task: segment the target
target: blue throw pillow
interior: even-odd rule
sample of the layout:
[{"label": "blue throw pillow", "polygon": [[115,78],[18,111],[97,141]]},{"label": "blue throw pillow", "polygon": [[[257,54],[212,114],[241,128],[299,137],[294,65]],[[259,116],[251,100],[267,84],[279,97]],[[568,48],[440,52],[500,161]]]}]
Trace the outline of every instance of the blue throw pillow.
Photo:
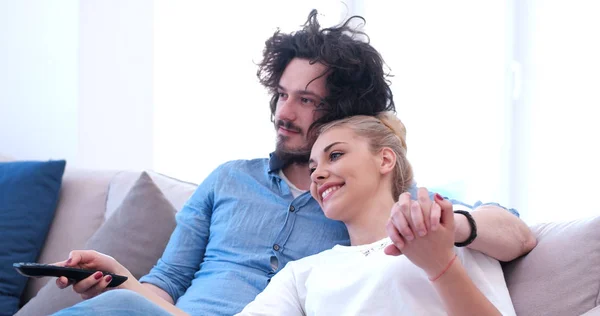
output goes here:
[{"label": "blue throw pillow", "polygon": [[12,315],[18,310],[20,298],[27,282],[27,278],[17,273],[12,264],[16,262],[35,262],[44,243],[57,206],[62,179],[66,164],[65,160],[43,162],[29,161],[0,163],[0,315]]}]

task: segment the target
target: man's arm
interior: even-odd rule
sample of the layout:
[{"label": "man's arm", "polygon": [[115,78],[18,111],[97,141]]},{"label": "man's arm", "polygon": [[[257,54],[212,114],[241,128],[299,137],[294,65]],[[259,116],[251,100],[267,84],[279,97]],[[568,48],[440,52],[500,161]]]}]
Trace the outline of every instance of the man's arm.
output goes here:
[{"label": "man's arm", "polygon": [[[494,203],[481,205],[480,201],[474,207],[457,200],[449,199],[455,211],[459,209],[471,211],[477,227],[477,238],[467,247],[481,252],[500,261],[510,261],[525,254],[535,247],[537,240],[527,225],[519,219],[518,214],[515,210],[508,210]],[[429,214],[429,209],[422,217],[428,219],[409,225],[412,221],[411,214],[405,214],[406,220],[399,224],[395,222],[396,228],[403,238],[410,240],[416,236],[416,231],[412,232],[412,225],[416,229],[422,229],[426,234],[425,226],[429,227],[428,221],[440,221],[440,214]],[[455,230],[455,242],[465,242],[471,234],[471,229],[467,219],[463,214],[454,214]],[[408,192],[413,200],[419,196],[419,192],[424,190],[423,196],[432,200],[435,192],[430,192],[423,188],[417,188],[414,184]],[[392,208],[392,216],[402,213],[399,201]],[[400,249],[393,250],[391,246],[388,254],[401,255]]]},{"label": "man's arm", "polygon": [[161,257],[148,274],[140,278],[143,288],[157,294],[166,301],[172,303],[178,300],[186,291],[192,282],[194,276],[203,260],[208,243],[211,219],[214,202],[214,189],[219,179],[223,166],[222,164],[204,180],[185,204],[182,210],[176,214],[176,226]]},{"label": "man's arm", "polygon": [[[474,209],[471,213],[475,221],[477,228],[477,236],[473,242],[467,247],[481,252],[500,261],[510,261],[529,252],[535,247],[537,240],[527,225],[519,218],[510,212],[501,207],[493,205],[483,205]],[[471,229],[466,217],[461,214],[455,214],[456,231],[455,238],[455,242],[463,242],[470,236]]]}]

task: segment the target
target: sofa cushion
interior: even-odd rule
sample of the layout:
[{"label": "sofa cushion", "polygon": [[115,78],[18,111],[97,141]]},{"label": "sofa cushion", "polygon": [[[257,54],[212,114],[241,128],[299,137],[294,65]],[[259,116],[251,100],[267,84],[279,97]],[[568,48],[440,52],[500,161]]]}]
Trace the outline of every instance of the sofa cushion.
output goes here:
[{"label": "sofa cushion", "polygon": [[574,315],[580,315],[591,310],[600,304],[599,290],[600,286],[600,217],[565,222],[540,224],[532,227],[533,232],[537,235],[537,246],[527,255],[504,265],[505,277],[517,315],[542,315],[546,316],[557,315],[563,316]]},{"label": "sofa cushion", "polygon": [[[113,257],[130,270],[136,278],[146,275],[161,256],[175,226],[175,210],[145,171],[139,177],[119,207],[87,242],[84,248],[96,250],[109,255]],[[22,308],[17,315],[47,315],[80,302],[81,298],[70,289],[59,290],[54,281],[46,284],[33,299]]]},{"label": "sofa cushion", "polygon": [[13,315],[18,308],[21,296],[27,282],[27,278],[18,274],[11,264],[18,262],[32,262],[36,261],[46,237],[55,212],[66,162],[63,160],[42,162],[28,161],[0,163],[0,315]]},{"label": "sofa cushion", "polygon": [[[146,171],[157,186],[177,211],[181,210],[184,205],[197,188],[196,184],[183,181],[151,171]],[[110,217],[116,208],[121,204],[127,193],[133,185],[141,172],[129,171],[123,171],[115,175],[110,185],[105,216],[106,218]]]}]

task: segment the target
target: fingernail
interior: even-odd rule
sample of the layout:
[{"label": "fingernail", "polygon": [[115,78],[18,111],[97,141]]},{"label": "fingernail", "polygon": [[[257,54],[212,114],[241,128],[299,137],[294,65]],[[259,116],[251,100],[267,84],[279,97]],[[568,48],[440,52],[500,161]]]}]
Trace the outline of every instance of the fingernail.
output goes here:
[{"label": "fingernail", "polygon": [[420,230],[418,233],[419,236],[421,237],[425,236],[426,232],[424,230]]},{"label": "fingernail", "polygon": [[109,283],[112,281],[112,277],[111,275],[107,275],[105,278],[105,280],[108,284]]},{"label": "fingernail", "polygon": [[436,200],[441,201],[445,200],[444,199],[440,194],[436,193],[435,192],[435,196]]},{"label": "fingernail", "polygon": [[66,262],[67,266],[68,265],[72,262],[72,258],[69,258]]},{"label": "fingernail", "polygon": [[99,271],[95,273],[94,276],[95,279],[98,280],[101,278],[102,278],[103,275],[102,272]]},{"label": "fingernail", "polygon": [[411,241],[415,238],[413,237],[415,236],[410,235],[406,236],[406,239],[410,241]]}]

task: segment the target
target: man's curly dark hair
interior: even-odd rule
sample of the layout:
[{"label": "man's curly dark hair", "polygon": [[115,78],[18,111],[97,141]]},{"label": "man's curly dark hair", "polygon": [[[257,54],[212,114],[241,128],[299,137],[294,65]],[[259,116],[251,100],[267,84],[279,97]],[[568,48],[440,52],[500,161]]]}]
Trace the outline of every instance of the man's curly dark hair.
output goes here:
[{"label": "man's curly dark hair", "polygon": [[[270,104],[272,120],[275,113],[278,100],[278,85],[283,72],[293,58],[300,58],[307,59],[312,63],[322,63],[328,68],[326,82],[326,88],[329,94],[317,108],[323,115],[310,126],[311,130],[318,125],[354,115],[374,115],[383,111],[395,111],[393,96],[387,74],[384,70],[384,61],[378,52],[370,44],[367,37],[364,33],[351,28],[349,23],[354,19],[360,19],[364,23],[365,19],[359,16],[350,17],[343,23],[335,27],[321,29],[317,17],[317,10],[313,9],[310,13],[307,21],[301,30],[288,34],[282,33],[278,30],[266,41],[263,56],[257,75],[260,81],[272,94]],[[368,41],[362,41],[360,37],[365,37]]]}]

